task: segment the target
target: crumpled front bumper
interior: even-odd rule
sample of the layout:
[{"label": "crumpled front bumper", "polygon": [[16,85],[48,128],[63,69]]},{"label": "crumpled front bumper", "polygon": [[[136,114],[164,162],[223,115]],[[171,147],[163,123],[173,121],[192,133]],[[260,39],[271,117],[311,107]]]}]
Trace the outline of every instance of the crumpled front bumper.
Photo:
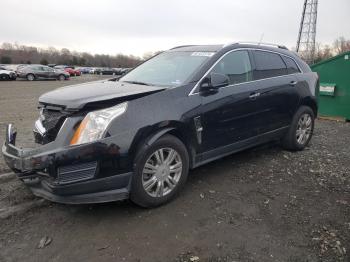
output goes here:
[{"label": "crumpled front bumper", "polygon": [[[126,168],[128,160],[127,151],[122,149],[114,143],[113,137],[106,138],[92,143],[73,146],[62,146],[65,135],[61,135],[53,142],[31,149],[22,149],[15,146],[16,136],[16,131],[13,125],[9,124],[6,130],[6,137],[4,145],[2,147],[2,153],[7,164],[17,175],[32,191],[36,195],[55,202],[74,204],[106,202],[124,199],[128,198],[132,172]],[[65,130],[71,130],[76,121],[66,121],[64,125]],[[107,175],[103,170],[107,170],[102,165],[107,162],[111,162],[114,169],[110,169]]]}]

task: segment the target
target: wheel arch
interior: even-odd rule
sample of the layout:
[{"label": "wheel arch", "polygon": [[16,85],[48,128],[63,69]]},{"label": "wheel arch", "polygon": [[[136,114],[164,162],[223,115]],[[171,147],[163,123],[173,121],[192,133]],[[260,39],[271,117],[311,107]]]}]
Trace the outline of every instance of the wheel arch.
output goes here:
[{"label": "wheel arch", "polygon": [[30,73],[32,72],[26,74],[26,79],[29,75],[33,75],[35,80],[37,77],[35,73]]},{"label": "wheel arch", "polygon": [[315,117],[317,117],[318,107],[317,103],[316,98],[308,97],[304,97],[300,102],[299,107],[302,106],[307,106],[311,108],[313,110]]},{"label": "wheel arch", "polygon": [[59,79],[62,75],[66,81],[67,78],[66,75],[62,73],[61,73],[57,75],[57,79]]},{"label": "wheel arch", "polygon": [[194,144],[187,131],[186,133],[186,128],[183,123],[176,121],[167,121],[165,122],[159,123],[150,127],[143,128],[137,132],[133,141],[130,147],[129,153],[133,160],[134,160],[138,152],[142,146],[147,146],[147,147],[151,145],[161,137],[168,134],[173,136],[179,139],[185,146],[187,150],[189,157],[190,162],[189,164],[190,168],[193,166],[195,154],[195,149]]}]

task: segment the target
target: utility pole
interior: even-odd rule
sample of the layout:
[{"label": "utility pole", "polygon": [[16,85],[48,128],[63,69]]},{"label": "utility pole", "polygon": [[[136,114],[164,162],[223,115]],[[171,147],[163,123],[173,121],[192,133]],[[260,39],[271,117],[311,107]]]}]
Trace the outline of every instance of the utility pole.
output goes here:
[{"label": "utility pole", "polygon": [[304,3],[302,15],[299,32],[298,37],[296,50],[299,54],[308,64],[312,64],[314,62],[315,48],[316,33],[317,15],[318,0],[305,0]]}]

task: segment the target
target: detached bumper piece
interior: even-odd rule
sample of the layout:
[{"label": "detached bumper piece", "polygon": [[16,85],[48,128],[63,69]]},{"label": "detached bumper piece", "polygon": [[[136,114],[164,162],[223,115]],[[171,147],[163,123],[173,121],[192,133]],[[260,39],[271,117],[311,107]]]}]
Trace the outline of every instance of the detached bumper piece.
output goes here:
[{"label": "detached bumper piece", "polygon": [[32,191],[37,196],[42,197],[51,201],[70,204],[82,204],[107,202],[126,199],[129,197],[129,191],[132,172],[113,172],[106,177],[99,173],[100,161],[115,159],[120,160],[120,152],[114,148],[118,147],[109,140],[82,145],[74,146],[60,147],[54,142],[32,149],[20,149],[15,146],[16,136],[16,131],[13,125],[9,124],[6,130],[6,138],[2,150],[3,155],[7,164],[17,175]]}]

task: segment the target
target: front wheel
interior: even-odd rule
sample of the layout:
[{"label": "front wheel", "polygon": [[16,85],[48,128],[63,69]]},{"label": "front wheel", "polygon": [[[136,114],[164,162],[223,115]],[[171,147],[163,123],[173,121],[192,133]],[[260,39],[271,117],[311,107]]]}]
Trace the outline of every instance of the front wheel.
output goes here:
[{"label": "front wheel", "polygon": [[314,120],[315,118],[313,110],[309,107],[305,106],[301,106],[297,111],[294,116],[290,127],[287,133],[283,139],[282,142],[283,147],[289,150],[298,151],[303,150],[307,146],[310,141],[313,134],[314,126]]},{"label": "front wheel", "polygon": [[1,74],[0,76],[0,80],[9,80],[10,79],[9,75],[5,74]]},{"label": "front wheel", "polygon": [[189,167],[189,159],[187,150],[184,144],[176,137],[169,135],[164,135],[150,146],[144,145],[139,151],[134,163],[134,177],[133,175],[130,197],[133,202],[143,207],[153,207],[161,205],[173,199],[183,186],[187,178]]}]

